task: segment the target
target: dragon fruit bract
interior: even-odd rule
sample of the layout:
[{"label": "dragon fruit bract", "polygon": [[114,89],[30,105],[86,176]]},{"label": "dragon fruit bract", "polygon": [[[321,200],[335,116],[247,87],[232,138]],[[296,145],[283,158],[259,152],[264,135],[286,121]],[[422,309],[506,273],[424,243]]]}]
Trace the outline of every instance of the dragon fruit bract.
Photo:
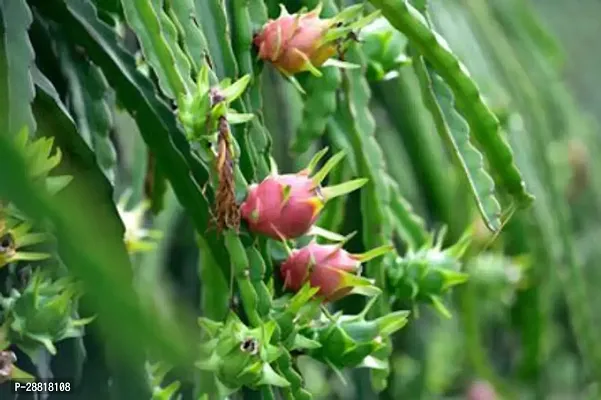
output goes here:
[{"label": "dragon fruit bract", "polygon": [[246,220],[252,232],[262,234],[275,239],[292,239],[306,234],[315,222],[320,211],[328,200],[338,196],[343,195],[357,189],[366,183],[366,179],[358,179],[334,186],[322,188],[320,184],[327,174],[343,157],[344,153],[338,153],[327,162],[322,169],[312,177],[308,176],[327,149],[323,150],[316,155],[307,168],[299,173],[281,175],[274,173],[266,178],[259,184],[250,185],[248,195],[240,209],[242,218]]},{"label": "dragon fruit bract", "polygon": [[287,260],[281,265],[280,271],[286,287],[296,292],[307,282],[313,287],[319,287],[318,296],[322,297],[327,301],[334,301],[347,295],[359,288],[363,288],[363,294],[373,295],[378,292],[367,279],[358,276],[361,268],[361,263],[382,255],[391,250],[392,246],[382,246],[363,254],[350,254],[339,245],[322,245],[313,241],[306,246],[293,251]]}]

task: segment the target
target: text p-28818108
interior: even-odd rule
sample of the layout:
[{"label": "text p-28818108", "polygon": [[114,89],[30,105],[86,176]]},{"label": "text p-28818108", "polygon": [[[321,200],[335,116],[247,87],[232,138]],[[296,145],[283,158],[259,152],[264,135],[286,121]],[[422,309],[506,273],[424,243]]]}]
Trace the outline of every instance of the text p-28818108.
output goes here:
[{"label": "text p-28818108", "polygon": [[12,381],[12,390],[14,394],[23,393],[70,393],[73,389],[73,383],[67,380],[53,379],[45,379],[47,380],[24,381]]}]

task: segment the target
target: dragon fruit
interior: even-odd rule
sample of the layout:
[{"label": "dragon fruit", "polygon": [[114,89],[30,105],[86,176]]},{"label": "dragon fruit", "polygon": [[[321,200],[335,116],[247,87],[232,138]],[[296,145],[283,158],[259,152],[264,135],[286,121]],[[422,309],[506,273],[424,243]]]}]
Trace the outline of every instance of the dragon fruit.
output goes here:
[{"label": "dragon fruit", "polygon": [[240,207],[241,216],[248,224],[251,232],[262,234],[275,239],[293,239],[308,233],[318,217],[320,212],[328,200],[352,192],[367,183],[367,179],[357,179],[333,186],[327,187],[320,187],[321,183],[330,170],[345,156],[341,151],[334,156],[323,166],[321,170],[311,177],[311,173],[319,161],[327,153],[327,148],[318,153],[311,161],[307,168],[295,174],[286,174],[280,175],[275,171],[260,183],[251,185],[246,199]]},{"label": "dragon fruit", "polygon": [[488,382],[484,381],[477,381],[472,383],[467,392],[467,400],[496,400],[497,396],[495,391],[493,387]]},{"label": "dragon fruit", "polygon": [[343,249],[340,244],[319,244],[313,240],[306,246],[300,249],[292,251],[289,257],[280,267],[280,271],[285,287],[295,292],[301,289],[307,282],[313,287],[320,287],[316,295],[327,301],[334,301],[352,293],[371,295],[379,294],[379,290],[372,285],[371,281],[359,276],[361,269],[361,263],[365,262],[391,251],[393,247],[388,245],[379,247],[362,254],[352,254]]},{"label": "dragon fruit", "polygon": [[253,42],[258,49],[260,58],[270,62],[287,77],[300,72],[309,71],[315,75],[320,76],[321,74],[317,69],[340,50],[342,42],[352,34],[353,30],[365,25],[376,17],[375,13],[350,24],[350,21],[359,16],[363,10],[363,5],[350,6],[332,18],[324,19],[319,17],[322,8],[320,3],[314,10],[307,12],[301,11],[295,14],[289,14],[283,6],[280,15],[277,19],[268,21],[254,38]]}]

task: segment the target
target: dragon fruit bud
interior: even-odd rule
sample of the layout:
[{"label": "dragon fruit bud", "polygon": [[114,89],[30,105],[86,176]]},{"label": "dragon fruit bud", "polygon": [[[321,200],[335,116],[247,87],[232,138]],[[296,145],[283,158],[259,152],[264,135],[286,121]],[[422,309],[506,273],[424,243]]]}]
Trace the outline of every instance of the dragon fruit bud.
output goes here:
[{"label": "dragon fruit bud", "polygon": [[360,15],[363,7],[360,5],[347,8],[332,18],[323,19],[319,17],[321,10],[321,4],[309,12],[301,11],[295,14],[290,15],[282,5],[281,15],[277,19],[268,21],[255,37],[253,42],[258,49],[258,54],[260,58],[271,63],[287,77],[303,71],[309,71],[315,75],[320,76],[321,74],[317,69],[338,52],[340,40],[348,36],[353,30],[368,23],[368,16],[350,25],[350,21]]},{"label": "dragon fruit bud", "polygon": [[329,187],[320,187],[321,182],[327,174],[343,157],[344,153],[339,153],[332,157],[312,178],[310,175],[316,164],[315,160],[323,156],[326,152],[322,151],[314,158],[306,169],[295,174],[273,174],[264,179],[261,183],[249,186],[249,194],[240,209],[241,215],[247,222],[251,231],[265,235],[274,239],[293,239],[307,234],[317,219],[320,212],[328,200],[351,192],[363,186],[367,181],[366,179],[358,179]]},{"label": "dragon fruit bud", "polygon": [[311,287],[319,288],[317,296],[322,297],[327,301],[334,301],[354,292],[367,295],[373,295],[380,293],[378,289],[372,286],[370,281],[359,276],[361,268],[361,263],[389,252],[393,248],[389,246],[382,246],[363,254],[352,254],[343,249],[340,245],[323,245],[312,241],[306,246],[292,252],[288,259],[281,265],[280,271],[286,287],[296,292],[308,281]]}]

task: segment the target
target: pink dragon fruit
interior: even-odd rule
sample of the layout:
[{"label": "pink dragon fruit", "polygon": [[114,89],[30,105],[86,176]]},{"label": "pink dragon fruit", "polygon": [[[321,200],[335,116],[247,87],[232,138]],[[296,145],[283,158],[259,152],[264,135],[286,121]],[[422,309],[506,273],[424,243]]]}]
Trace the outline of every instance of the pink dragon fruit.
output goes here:
[{"label": "pink dragon fruit", "polygon": [[251,232],[262,234],[275,239],[293,239],[308,233],[318,217],[320,212],[328,200],[352,192],[367,183],[367,179],[357,179],[334,186],[324,187],[319,186],[327,174],[345,155],[341,152],[335,155],[311,178],[310,174],[327,150],[327,148],[317,154],[306,169],[295,174],[288,174],[280,175],[274,172],[260,183],[251,185],[246,199],[240,207],[241,216],[248,224]]},{"label": "pink dragon fruit", "polygon": [[477,381],[472,383],[468,389],[467,394],[467,400],[496,400],[497,396],[494,389],[488,382],[484,381]]},{"label": "pink dragon fruit", "polygon": [[303,71],[310,71],[317,76],[321,74],[316,68],[322,65],[330,58],[334,56],[339,48],[340,40],[348,36],[352,31],[366,24],[373,19],[375,15],[368,16],[348,26],[349,21],[360,15],[363,9],[362,5],[349,7],[334,17],[327,19],[320,19],[321,4],[312,11],[289,14],[283,6],[280,16],[276,19],[268,21],[255,37],[253,42],[258,49],[260,58],[270,62],[287,77]]},{"label": "pink dragon fruit", "polygon": [[316,295],[324,298],[324,301],[334,301],[352,293],[359,293],[367,295],[373,295],[379,293],[378,289],[373,286],[370,281],[359,276],[361,268],[361,263],[382,255],[392,250],[392,246],[382,246],[362,254],[350,254],[339,245],[322,245],[313,241],[301,249],[294,250],[280,268],[280,272],[286,288],[296,292],[307,282],[313,287],[320,287]]}]

